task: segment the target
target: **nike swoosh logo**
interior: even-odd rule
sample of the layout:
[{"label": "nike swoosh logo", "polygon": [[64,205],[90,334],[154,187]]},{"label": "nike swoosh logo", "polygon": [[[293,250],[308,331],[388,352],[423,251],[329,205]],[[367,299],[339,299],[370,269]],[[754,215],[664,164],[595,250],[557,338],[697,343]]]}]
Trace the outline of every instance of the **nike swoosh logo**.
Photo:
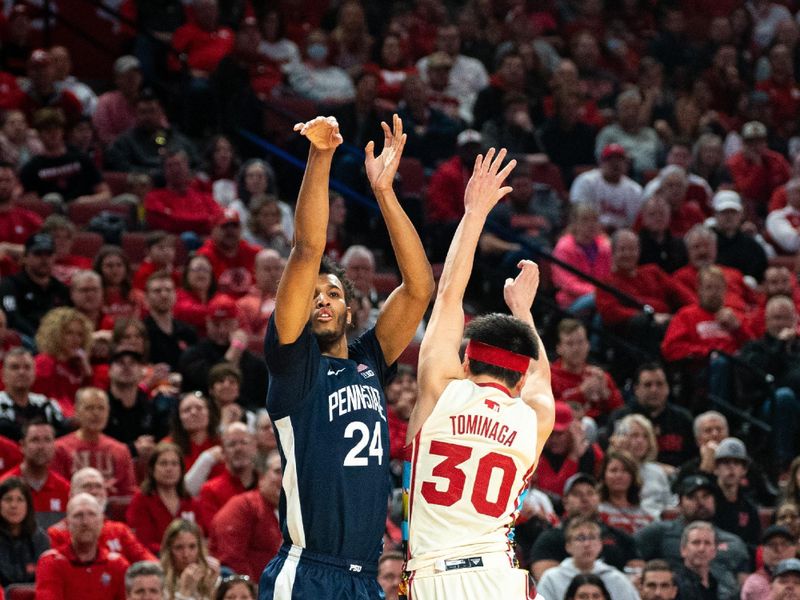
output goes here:
[{"label": "nike swoosh logo", "polygon": [[332,375],[335,376],[344,371],[345,369],[343,368],[341,369],[335,370],[335,371],[331,369],[328,370],[327,375],[330,376]]}]

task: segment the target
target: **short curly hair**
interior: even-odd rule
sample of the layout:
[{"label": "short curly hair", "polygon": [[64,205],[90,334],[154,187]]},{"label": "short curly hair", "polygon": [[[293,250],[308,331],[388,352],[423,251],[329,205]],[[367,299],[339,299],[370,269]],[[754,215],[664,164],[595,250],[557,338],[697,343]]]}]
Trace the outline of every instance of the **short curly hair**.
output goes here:
[{"label": "short curly hair", "polygon": [[61,307],[50,310],[41,321],[35,337],[37,346],[39,351],[53,356],[59,356],[63,354],[64,348],[64,332],[67,326],[74,322],[78,322],[83,330],[81,346],[87,353],[90,348],[94,327],[89,318],[74,308],[68,307]]}]

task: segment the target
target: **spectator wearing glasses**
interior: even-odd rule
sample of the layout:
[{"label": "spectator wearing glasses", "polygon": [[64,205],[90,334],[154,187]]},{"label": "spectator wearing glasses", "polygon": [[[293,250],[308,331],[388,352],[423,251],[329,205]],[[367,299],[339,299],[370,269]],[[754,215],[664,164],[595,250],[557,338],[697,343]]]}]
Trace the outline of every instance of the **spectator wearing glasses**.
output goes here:
[{"label": "spectator wearing glasses", "polygon": [[788,528],[778,525],[772,525],[765,530],[761,538],[763,563],[758,569],[747,577],[742,587],[741,594],[741,600],[763,600],[769,597],[770,587],[776,568],[781,561],[796,557],[798,548],[798,540]]},{"label": "spectator wearing glasses", "polygon": [[568,558],[561,562],[559,566],[547,570],[538,582],[537,591],[545,598],[563,598],[571,581],[576,575],[592,573],[599,576],[612,596],[616,600],[638,600],[639,597],[633,585],[621,571],[606,564],[599,557],[603,548],[600,527],[594,520],[583,517],[575,517],[566,527],[565,535]]}]

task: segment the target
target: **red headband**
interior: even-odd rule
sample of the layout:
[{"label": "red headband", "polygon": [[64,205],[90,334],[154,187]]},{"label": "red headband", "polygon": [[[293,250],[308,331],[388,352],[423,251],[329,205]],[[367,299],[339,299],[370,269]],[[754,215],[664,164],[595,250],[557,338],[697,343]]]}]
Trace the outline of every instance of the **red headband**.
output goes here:
[{"label": "red headband", "polygon": [[466,356],[471,359],[502,368],[521,373],[526,373],[531,359],[530,357],[494,346],[473,340],[470,340],[466,349]]}]

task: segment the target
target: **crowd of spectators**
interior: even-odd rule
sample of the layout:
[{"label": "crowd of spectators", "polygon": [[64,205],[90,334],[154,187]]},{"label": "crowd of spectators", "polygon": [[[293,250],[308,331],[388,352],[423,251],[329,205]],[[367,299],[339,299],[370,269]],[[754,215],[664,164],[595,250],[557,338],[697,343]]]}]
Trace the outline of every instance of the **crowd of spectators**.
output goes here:
[{"label": "crowd of spectators", "polygon": [[[320,113],[337,117],[345,142],[334,163],[326,253],[341,261],[354,285],[353,332],[371,327],[380,303],[396,281],[387,240],[363,175],[363,146],[382,137],[379,123],[397,112],[408,136],[396,188],[434,263],[440,263],[463,210],[462,197],[474,158],[491,146],[507,148],[520,163],[508,180],[514,191],[491,212],[481,238],[468,302],[473,314],[500,306],[502,283],[522,257],[537,259],[544,275],[536,313],[552,362],[556,419],[515,528],[517,554],[548,600],[596,598],[785,600],[800,597],[800,342],[798,338],[800,211],[800,4],[792,0],[508,0],[308,1],[126,0],[119,5],[126,48],[103,79],[84,79],[68,45],[44,46],[39,3],[8,2],[0,18],[0,586],[35,585],[37,599],[130,598],[163,593],[171,600],[255,597],[254,582],[282,542],[277,514],[281,485],[280,461],[265,401],[268,376],[261,346],[293,235],[293,205],[299,178],[290,163],[305,152],[290,126]],[[387,389],[395,492],[399,486],[406,424],[416,396],[416,342]],[[402,567],[399,500],[392,495],[378,579],[393,599]]]}]

